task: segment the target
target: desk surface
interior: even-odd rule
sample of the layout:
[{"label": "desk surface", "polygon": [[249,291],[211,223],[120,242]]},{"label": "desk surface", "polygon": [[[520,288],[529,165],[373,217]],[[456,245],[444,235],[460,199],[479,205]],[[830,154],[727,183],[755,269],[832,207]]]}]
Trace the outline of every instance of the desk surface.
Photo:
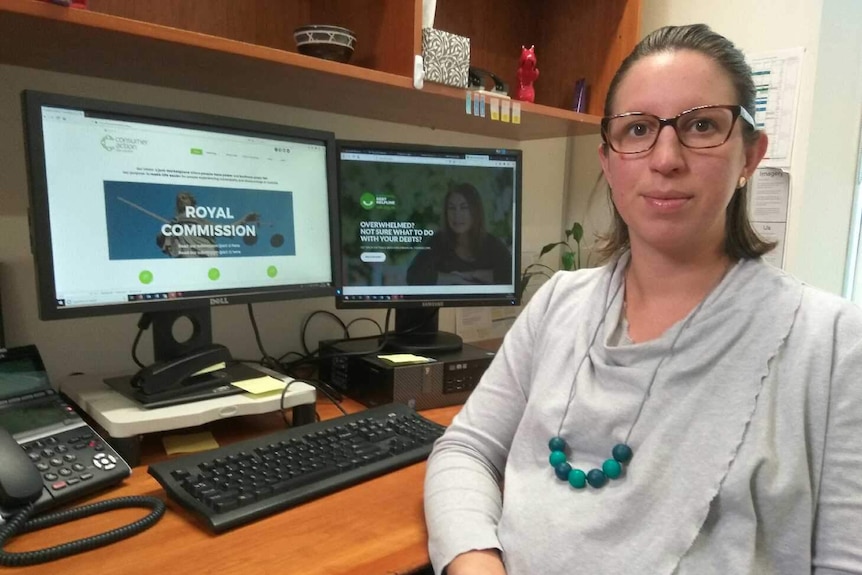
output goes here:
[{"label": "desk surface", "polygon": [[[117,575],[187,573],[278,573],[286,575],[344,574],[359,575],[406,574],[428,563],[422,496],[425,462],[416,464],[218,535],[211,534],[180,506],[169,500],[160,486],[147,472],[147,464],[166,458],[158,433],[144,439],[142,463],[125,482],[92,500],[134,495],[151,495],[168,501],[168,511],[154,527],[129,539],[92,551],[40,565],[14,570],[22,574],[47,573]],[[142,508],[116,511],[15,538],[5,546],[9,552],[23,552],[96,534],[135,521],[147,513]],[[203,427],[212,432],[221,445],[284,428],[280,412],[218,421]],[[424,411],[423,415],[439,423],[448,424],[461,407],[454,406]],[[324,419],[340,415],[333,405],[319,401],[317,410]],[[359,411],[363,406],[346,399],[342,405],[349,411]]]}]

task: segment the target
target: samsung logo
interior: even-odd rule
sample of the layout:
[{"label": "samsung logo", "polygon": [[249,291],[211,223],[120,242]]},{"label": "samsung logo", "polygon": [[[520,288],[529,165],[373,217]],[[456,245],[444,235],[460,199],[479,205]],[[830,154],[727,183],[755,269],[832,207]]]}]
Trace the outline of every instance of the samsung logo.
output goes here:
[{"label": "samsung logo", "polygon": [[422,302],[421,306],[424,307],[442,307],[444,303],[440,302]]},{"label": "samsung logo", "polygon": [[217,305],[227,305],[230,303],[228,298],[226,297],[220,297],[218,298],[210,298],[210,305],[214,306]]}]

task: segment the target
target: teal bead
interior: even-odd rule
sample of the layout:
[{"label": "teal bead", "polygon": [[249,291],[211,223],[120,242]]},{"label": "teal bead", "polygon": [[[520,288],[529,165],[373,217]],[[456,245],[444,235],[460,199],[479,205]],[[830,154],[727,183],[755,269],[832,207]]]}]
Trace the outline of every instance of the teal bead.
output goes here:
[{"label": "teal bead", "polygon": [[600,488],[604,486],[607,482],[607,478],[601,470],[597,469],[591,469],[587,474],[587,481],[592,487],[596,488]]},{"label": "teal bead", "polygon": [[618,444],[612,448],[612,452],[613,458],[617,461],[621,463],[627,463],[631,459],[633,454],[631,449],[628,445],[624,444]]},{"label": "teal bead", "polygon": [[568,481],[572,487],[579,489],[586,487],[587,478],[585,473],[581,470],[575,468],[570,470],[568,477]]},{"label": "teal bead", "polygon": [[624,443],[617,444],[612,449],[613,458],[605,460],[602,465],[601,469],[593,469],[586,473],[582,470],[573,468],[567,460],[566,452],[568,448],[565,439],[559,436],[554,436],[549,440],[548,445],[550,449],[549,462],[557,477],[562,480],[567,480],[573,488],[581,489],[588,485],[597,489],[606,485],[609,480],[614,480],[621,477],[625,466],[631,459],[633,455],[632,449]]},{"label": "teal bead", "polygon": [[567,448],[566,441],[562,437],[556,436],[550,439],[549,443],[549,447],[551,451],[556,451],[565,452]]},{"label": "teal bead", "polygon": [[563,462],[554,467],[555,473],[559,479],[564,481],[568,479],[569,474],[572,469],[571,465],[567,462]]},{"label": "teal bead", "polygon": [[613,459],[607,459],[602,466],[602,471],[608,478],[613,479],[617,479],[620,475],[622,471],[622,466],[617,460]]},{"label": "teal bead", "polygon": [[549,457],[549,461],[552,467],[556,468],[560,464],[566,462],[566,455],[561,451],[552,451]]}]

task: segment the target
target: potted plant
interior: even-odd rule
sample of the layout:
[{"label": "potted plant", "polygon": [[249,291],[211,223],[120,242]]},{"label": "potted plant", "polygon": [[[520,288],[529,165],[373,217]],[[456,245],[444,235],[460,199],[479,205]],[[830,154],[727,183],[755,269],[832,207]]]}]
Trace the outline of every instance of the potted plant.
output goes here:
[{"label": "potted plant", "polygon": [[[584,232],[582,224],[576,221],[570,228],[565,230],[566,240],[547,244],[541,249],[538,260],[559,246],[561,251],[560,258],[560,269],[569,271],[581,269],[581,243]],[[543,276],[548,279],[557,270],[538,261],[527,266],[523,271],[521,278],[520,295],[522,300],[527,286],[534,276]]]}]

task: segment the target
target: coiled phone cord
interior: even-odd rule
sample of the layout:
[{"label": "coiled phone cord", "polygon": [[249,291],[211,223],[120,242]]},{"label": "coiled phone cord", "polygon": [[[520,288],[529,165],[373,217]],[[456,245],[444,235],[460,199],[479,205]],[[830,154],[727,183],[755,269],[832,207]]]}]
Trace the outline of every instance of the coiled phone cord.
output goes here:
[{"label": "coiled phone cord", "polygon": [[[33,503],[23,508],[10,518],[7,523],[0,528],[0,566],[13,567],[39,564],[98,548],[130,537],[151,527],[163,516],[166,507],[164,501],[151,496],[127,496],[98,502],[70,509],[47,513],[29,520],[33,510]],[[7,541],[15,535],[35,531],[113,510],[132,507],[141,507],[151,509],[150,513],[144,518],[107,532],[39,550],[16,553],[3,550]]]}]

